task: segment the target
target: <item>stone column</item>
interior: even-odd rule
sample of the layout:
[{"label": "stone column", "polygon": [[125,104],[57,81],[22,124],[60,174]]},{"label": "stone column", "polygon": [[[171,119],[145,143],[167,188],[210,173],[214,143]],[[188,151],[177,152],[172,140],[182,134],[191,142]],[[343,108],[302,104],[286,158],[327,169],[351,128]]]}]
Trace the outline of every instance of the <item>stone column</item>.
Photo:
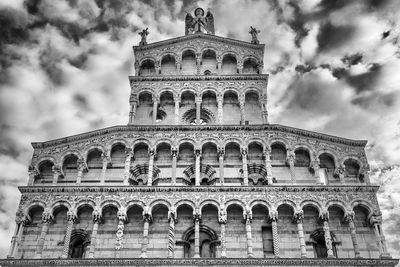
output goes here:
[{"label": "stone column", "polygon": [[391,258],[391,257],[387,250],[386,244],[385,237],[383,233],[381,225],[382,223],[382,218],[380,213],[378,214],[373,214],[370,218],[370,224],[373,226],[377,242],[380,253],[380,257],[383,258]]},{"label": "stone column", "polygon": [[323,226],[325,242],[327,250],[327,254],[328,258],[332,258],[334,257],[332,243],[331,234],[329,228],[329,222],[328,224],[329,219],[329,215],[328,211],[323,211],[320,216],[323,222]]},{"label": "stone column", "polygon": [[243,185],[248,186],[248,176],[247,159],[247,148],[242,148],[241,155],[242,153],[242,161],[243,177]]},{"label": "stone column", "polygon": [[16,225],[15,229],[14,234],[11,240],[11,244],[9,252],[7,256],[7,258],[15,258],[16,254],[17,255],[19,247],[21,243],[21,239],[24,227],[24,225],[28,222],[25,218],[25,220],[22,220],[16,221]]},{"label": "stone column", "polygon": [[28,176],[29,174],[28,186],[33,186],[34,182],[35,182],[35,178],[39,176],[40,174],[40,173],[35,166],[31,165],[28,168]]},{"label": "stone column", "polygon": [[202,54],[200,53],[196,53],[196,66],[197,72],[196,70],[197,75],[200,75],[201,63],[201,58]]},{"label": "stone column", "polygon": [[262,116],[263,122],[264,124],[268,124],[269,123],[268,121],[268,117],[267,100],[268,98],[266,93],[265,93],[261,96],[260,100],[262,111]]},{"label": "stone column", "polygon": [[168,214],[169,225],[168,242],[168,258],[174,258],[175,242],[175,222],[176,218],[175,213],[174,211],[170,211]]},{"label": "stone column", "polygon": [[53,165],[52,169],[53,173],[53,180],[52,184],[55,185],[57,185],[58,179],[63,173],[62,174],[62,169],[60,165]]},{"label": "stone column", "polygon": [[195,229],[195,233],[194,254],[193,258],[200,258],[200,223],[201,217],[197,210],[196,213],[193,214],[193,217]]},{"label": "stone column", "polygon": [[135,70],[135,76],[139,76],[140,66],[140,65],[139,61],[136,60],[134,64]]},{"label": "stone column", "polygon": [[51,213],[48,211],[44,211],[42,215],[42,226],[40,235],[38,240],[37,245],[35,256],[35,258],[39,259],[42,258],[42,254],[46,236],[48,231],[49,224],[53,221],[53,217]]},{"label": "stone column", "polygon": [[299,210],[295,212],[294,217],[294,222],[297,224],[299,241],[300,245],[301,254],[301,258],[305,258],[307,257],[305,241],[303,227],[302,223],[304,218],[303,211],[304,210]]},{"label": "stone column", "polygon": [[250,258],[255,257],[253,256],[252,241],[252,236],[251,225],[252,215],[248,210],[246,213],[245,211],[244,217],[246,228],[247,249],[247,256]]},{"label": "stone column", "polygon": [[295,154],[293,150],[288,149],[287,154],[287,164],[289,165],[291,177],[292,184],[297,184],[297,181],[296,176],[294,163],[295,161]]},{"label": "stone column", "polygon": [[200,163],[201,155],[201,150],[197,148],[194,152],[195,154],[195,184],[196,186],[200,186],[200,180],[201,162]]},{"label": "stone column", "polygon": [[354,211],[347,211],[345,215],[344,216],[344,221],[348,223],[349,225],[351,237],[352,240],[355,257],[356,258],[360,258],[360,253],[358,243],[354,221]]},{"label": "stone column", "polygon": [[223,185],[224,183],[224,148],[218,148],[219,167],[219,174],[220,184]]},{"label": "stone column", "polygon": [[130,167],[131,163],[131,159],[133,156],[133,152],[132,148],[127,148],[129,147],[125,148],[125,156],[126,154],[124,169],[124,177],[123,184],[125,185],[129,185]]},{"label": "stone column", "polygon": [[155,154],[155,150],[153,149],[149,149],[149,166],[148,173],[147,186],[152,186],[153,178],[154,159]]},{"label": "stone column", "polygon": [[181,70],[181,59],[179,58],[177,58],[176,65],[177,74],[180,74]]},{"label": "stone column", "polygon": [[200,125],[201,113],[201,105],[202,101],[201,96],[197,96],[196,99],[196,124],[199,125]]},{"label": "stone column", "polygon": [[316,184],[320,185],[321,183],[322,185],[320,174],[319,172],[320,168],[320,163],[318,157],[315,157],[313,161],[310,164],[310,168],[313,170],[315,179],[316,179]]},{"label": "stone column", "polygon": [[179,111],[180,101],[179,96],[175,96],[175,112],[174,116],[175,115],[174,119],[175,125],[178,125],[179,123]]},{"label": "stone column", "polygon": [[238,73],[241,74],[243,73],[243,61],[239,60],[237,63],[237,65]]},{"label": "stone column", "polygon": [[239,96],[239,100],[240,112],[240,124],[244,125],[245,123],[245,96],[243,95],[244,96]]},{"label": "stone column", "polygon": [[217,96],[218,110],[218,121],[219,125],[222,125],[223,123],[223,96],[222,94],[218,94]]},{"label": "stone column", "polygon": [[217,56],[217,68],[218,74],[222,74],[222,58],[221,56]]},{"label": "stone column", "polygon": [[272,210],[269,215],[269,216],[271,220],[272,230],[273,242],[273,246],[275,258],[280,256],[279,237],[277,225],[278,218],[278,214],[277,210]]},{"label": "stone column", "polygon": [[69,248],[70,243],[71,239],[71,236],[73,225],[77,218],[75,213],[71,211],[68,211],[67,214],[67,226],[64,243],[63,250],[63,252],[61,258],[68,258]]},{"label": "stone column", "polygon": [[102,171],[100,179],[100,185],[104,185],[105,183],[105,179],[107,167],[108,165],[111,161],[110,157],[107,155],[107,151],[104,151],[101,156],[102,156],[103,163],[102,167]]},{"label": "stone column", "polygon": [[268,185],[272,185],[273,183],[272,166],[271,155],[271,151],[269,146],[266,146],[264,150],[265,166],[267,173],[267,177]]},{"label": "stone column", "polygon": [[136,102],[131,102],[130,108],[129,119],[129,124],[133,124],[135,120],[136,111],[137,107],[137,102],[135,101]]},{"label": "stone column", "polygon": [[87,171],[88,169],[87,165],[84,159],[83,158],[79,158],[77,162],[78,168],[77,166],[78,171],[76,184],[81,184],[82,176],[83,176],[83,172]]},{"label": "stone column", "polygon": [[123,237],[124,225],[127,220],[126,208],[123,207],[119,209],[117,215],[118,219],[118,223],[116,235],[115,250],[115,257],[118,258],[120,257],[120,250],[122,249],[123,245]]},{"label": "stone column", "polygon": [[342,164],[341,164],[336,168],[335,173],[335,175],[339,177],[340,184],[344,184],[345,182],[344,178],[345,172],[345,166]]},{"label": "stone column", "polygon": [[153,105],[152,120],[152,124],[155,125],[156,123],[157,116],[158,102],[156,97],[153,97]]},{"label": "stone column", "polygon": [[219,216],[218,220],[220,225],[221,232],[220,236],[221,240],[221,258],[226,258],[226,238],[225,234],[226,230],[225,228],[227,219],[227,215],[225,210],[225,206],[222,204],[219,211]]},{"label": "stone column", "polygon": [[151,220],[151,215],[148,207],[145,207],[143,213],[144,228],[143,229],[143,237],[141,251],[141,258],[147,258],[147,249],[149,241],[148,235],[149,231],[149,224]]},{"label": "stone column", "polygon": [[159,61],[158,59],[155,63],[155,69],[156,75],[160,75],[161,65],[160,59]]},{"label": "stone column", "polygon": [[96,207],[93,211],[92,215],[93,221],[93,226],[91,236],[91,240],[90,245],[88,258],[94,258],[94,253],[96,248],[97,242],[97,236],[98,226],[101,220],[101,213],[99,209],[97,208]]},{"label": "stone column", "polygon": [[177,164],[177,160],[178,150],[177,148],[173,148],[171,151],[172,161],[172,166],[171,181],[171,185],[176,185],[176,180]]}]

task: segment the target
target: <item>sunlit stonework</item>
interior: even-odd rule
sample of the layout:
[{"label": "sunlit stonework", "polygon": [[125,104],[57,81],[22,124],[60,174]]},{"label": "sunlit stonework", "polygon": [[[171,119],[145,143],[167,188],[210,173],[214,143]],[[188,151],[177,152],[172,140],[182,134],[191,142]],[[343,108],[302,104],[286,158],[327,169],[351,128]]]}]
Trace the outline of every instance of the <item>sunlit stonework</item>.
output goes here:
[{"label": "sunlit stonework", "polygon": [[382,229],[381,214],[376,195],[378,187],[370,184],[365,148],[366,141],[349,139],[268,123],[267,99],[268,74],[263,74],[264,44],[259,44],[257,29],[250,27],[250,42],[214,36],[214,18],[211,12],[198,8],[185,17],[185,36],[147,44],[148,28],[142,31],[139,46],[134,46],[135,76],[129,77],[131,91],[129,121],[127,126],[117,126],[49,141],[33,143],[34,152],[29,171],[28,185],[19,188],[22,194],[16,217],[16,227],[7,259],[0,262],[3,266],[54,265],[77,266],[189,266],[194,265],[233,266],[394,266],[398,263],[388,254]]}]

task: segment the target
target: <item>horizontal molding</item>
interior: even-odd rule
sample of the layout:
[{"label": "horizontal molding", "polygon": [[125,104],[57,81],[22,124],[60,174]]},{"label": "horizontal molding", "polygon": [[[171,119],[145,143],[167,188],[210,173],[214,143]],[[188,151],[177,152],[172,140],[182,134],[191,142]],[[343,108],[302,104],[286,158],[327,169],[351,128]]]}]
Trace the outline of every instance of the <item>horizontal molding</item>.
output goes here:
[{"label": "horizontal molding", "polygon": [[218,81],[241,80],[268,80],[269,74],[243,74],[221,75],[183,75],[179,74],[173,75],[159,75],[147,76],[129,76],[129,80],[132,82],[151,81]]}]

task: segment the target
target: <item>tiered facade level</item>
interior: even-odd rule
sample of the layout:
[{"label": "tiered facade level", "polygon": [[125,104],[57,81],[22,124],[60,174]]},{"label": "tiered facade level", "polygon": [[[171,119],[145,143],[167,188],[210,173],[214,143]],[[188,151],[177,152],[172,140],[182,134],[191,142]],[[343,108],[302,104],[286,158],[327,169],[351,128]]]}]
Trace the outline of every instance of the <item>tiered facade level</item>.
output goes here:
[{"label": "tiered facade level", "polygon": [[61,265],[114,266],[124,265],[171,266],[183,265],[282,266],[394,266],[397,262],[388,255],[382,228],[381,215],[376,196],[378,187],[370,185],[365,149],[366,141],[352,140],[268,123],[267,102],[268,75],[262,74],[264,45],[257,42],[257,29],[251,28],[252,42],[246,42],[215,36],[213,15],[198,8],[194,17],[186,15],[186,36],[150,44],[146,43],[147,29],[141,32],[142,40],[134,49],[136,74],[129,78],[131,89],[129,122],[127,126],[118,126],[45,142],[33,143],[34,152],[29,171],[29,184],[19,188],[22,194],[16,218],[16,227],[7,260],[0,261],[4,266],[35,264],[39,266]]}]

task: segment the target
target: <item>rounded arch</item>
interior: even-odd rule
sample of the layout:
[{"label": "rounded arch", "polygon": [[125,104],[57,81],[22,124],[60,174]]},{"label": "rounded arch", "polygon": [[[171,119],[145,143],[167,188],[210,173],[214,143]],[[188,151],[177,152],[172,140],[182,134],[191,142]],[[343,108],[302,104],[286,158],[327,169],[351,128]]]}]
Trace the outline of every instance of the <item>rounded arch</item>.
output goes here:
[{"label": "rounded arch", "polygon": [[218,55],[218,49],[216,47],[212,46],[206,46],[202,48],[200,52],[201,52],[202,56],[203,54],[203,53],[207,51],[208,50],[209,50],[213,51],[216,55],[217,57]]},{"label": "rounded arch", "polygon": [[121,138],[117,138],[119,139],[112,139],[112,140],[108,142],[107,147],[110,152],[116,145],[122,145],[126,147],[124,148],[129,148],[129,145],[127,141]]},{"label": "rounded arch", "polygon": [[316,157],[318,158],[323,154],[327,154],[331,156],[334,160],[335,165],[338,165],[336,164],[340,161],[338,161],[338,157],[336,152],[328,148],[321,148],[323,149],[318,149],[316,152]]},{"label": "rounded arch", "polygon": [[270,143],[270,147],[271,147],[276,144],[281,145],[286,149],[290,148],[290,145],[285,139],[281,138],[272,138],[269,143]]},{"label": "rounded arch", "polygon": [[252,200],[249,205],[250,206],[250,210],[252,210],[256,205],[260,205],[266,207],[268,211],[271,211],[272,209],[271,205],[265,200],[259,199],[254,199],[256,200]]},{"label": "rounded arch", "polygon": [[293,151],[295,152],[299,150],[303,150],[307,151],[310,157],[312,157],[314,154],[312,149],[308,144],[302,143],[298,143],[293,146]]},{"label": "rounded arch", "polygon": [[226,147],[226,146],[232,143],[238,145],[241,150],[242,146],[243,145],[241,140],[237,138],[230,138],[226,140],[225,139],[223,145],[225,149]]},{"label": "rounded arch", "polygon": [[239,61],[240,58],[238,54],[235,52],[231,50],[227,50],[229,51],[225,51],[221,54],[220,54],[223,61],[223,58],[226,56],[232,56],[237,60],[235,61]]},{"label": "rounded arch", "polygon": [[93,145],[86,149],[85,154],[84,152],[84,157],[85,161],[87,161],[88,155],[93,151],[97,149],[98,150],[100,150],[100,152],[105,153],[106,150],[105,149],[102,145],[96,144],[97,145]]},{"label": "rounded arch", "polygon": [[63,207],[67,208],[68,211],[73,211],[72,206],[68,201],[64,200],[59,200],[51,204],[50,211],[53,217],[55,216],[54,211],[61,207]]},{"label": "rounded arch", "polygon": [[109,206],[113,206],[117,208],[119,210],[121,207],[121,203],[120,205],[119,201],[112,199],[107,199],[109,200],[105,200],[99,205],[101,213],[103,213],[104,209]]},{"label": "rounded arch", "polygon": [[160,199],[152,201],[149,205],[149,209],[152,215],[153,208],[158,205],[162,205],[166,206],[169,211],[171,208],[171,203],[167,200],[163,199]]},{"label": "rounded arch", "polygon": [[345,162],[349,160],[353,160],[356,161],[359,166],[360,170],[361,169],[363,168],[363,164],[360,158],[354,155],[346,155],[348,156],[344,156],[340,161],[340,164],[343,165],[344,165]]},{"label": "rounded arch", "polygon": [[292,208],[293,212],[294,212],[299,209],[295,202],[291,200],[287,199],[282,199],[274,203],[274,207],[276,208],[276,211],[280,206],[285,205],[286,205]]},{"label": "rounded arch", "polygon": [[81,152],[75,149],[70,149],[72,150],[68,150],[63,153],[60,158],[60,163],[63,165],[66,158],[67,158],[72,155],[77,157],[78,159],[82,157],[81,153],[79,153]]},{"label": "rounded arch", "polygon": [[265,151],[266,145],[266,143],[260,138],[251,138],[246,140],[245,141],[246,146],[248,149],[250,145],[254,143],[260,145],[262,147],[263,151]]},{"label": "rounded arch", "polygon": [[365,208],[368,212],[368,216],[372,214],[373,214],[374,210],[374,205],[368,201],[366,200],[360,199],[356,199],[350,202],[350,204],[351,210],[355,210],[353,209],[358,206]]},{"label": "rounded arch", "polygon": [[229,206],[233,205],[237,205],[241,207],[243,211],[246,211],[246,207],[245,203],[241,200],[237,199],[233,199],[226,201],[224,204],[225,208],[225,212],[227,212]]},{"label": "rounded arch", "polygon": [[54,157],[52,156],[43,156],[39,158],[36,162],[36,163],[35,167],[39,170],[40,167],[43,163],[48,162],[53,163],[51,164],[56,165],[56,161]]},{"label": "rounded arch", "polygon": [[260,59],[257,57],[253,55],[248,54],[243,56],[242,57],[242,61],[245,62],[247,60],[253,60],[258,64],[260,64]]},{"label": "rounded arch", "polygon": [[167,93],[171,93],[173,95],[174,99],[177,94],[177,92],[171,87],[165,87],[163,88],[158,92],[157,97],[159,100],[163,94]]},{"label": "rounded arch", "polygon": [[150,94],[152,97],[155,96],[155,93],[153,89],[149,88],[143,88],[139,90],[137,94],[139,100],[141,94]]},{"label": "rounded arch", "polygon": [[218,211],[220,210],[220,206],[219,202],[213,199],[207,199],[203,201],[202,201],[199,206],[199,210],[201,214],[202,212],[202,210],[205,206],[210,205],[214,206]]},{"label": "rounded arch", "polygon": [[131,200],[126,203],[126,209],[127,211],[134,206],[138,206],[144,210],[144,209],[146,205],[143,201],[139,200],[134,199],[136,200]]},{"label": "rounded arch", "polygon": [[187,199],[182,199],[184,200],[180,200],[175,203],[175,205],[174,205],[176,210],[181,206],[186,205],[192,208],[193,211],[195,211],[197,207],[196,208],[196,204],[192,201]]},{"label": "rounded arch", "polygon": [[135,147],[141,144],[143,144],[150,148],[151,146],[150,141],[144,138],[139,138],[141,139],[137,139],[133,142],[132,149],[133,149],[137,148]]},{"label": "rounded arch", "polygon": [[317,209],[318,213],[321,214],[322,210],[323,210],[321,204],[314,200],[304,200],[300,203],[300,207],[302,210],[307,206],[311,206]]},{"label": "rounded arch", "polygon": [[25,215],[29,215],[30,211],[35,208],[39,207],[43,209],[43,211],[45,210],[47,205],[46,204],[44,201],[40,200],[33,200],[25,205],[24,212]]},{"label": "rounded arch", "polygon": [[218,140],[213,138],[206,138],[208,139],[201,140],[201,148],[203,149],[204,146],[211,143],[212,144],[216,146],[217,148],[217,150],[220,146],[220,144]]},{"label": "rounded arch", "polygon": [[240,91],[235,88],[231,87],[225,87],[222,91],[222,93],[223,97],[224,97],[226,93],[232,93],[236,94],[236,95],[239,101]]},{"label": "rounded arch", "polygon": [[250,87],[246,87],[243,91],[243,95],[245,95],[249,93],[253,93],[257,94],[257,95],[260,100],[261,96],[261,92],[262,90],[260,88],[252,86],[248,86]]},{"label": "rounded arch", "polygon": [[178,54],[174,53],[176,52],[170,51],[165,51],[158,55],[158,59],[161,63],[163,59],[163,58],[167,56],[172,56],[175,60],[175,61],[179,58]]},{"label": "rounded arch", "polygon": [[153,57],[144,57],[140,59],[139,63],[140,67],[145,61],[152,61],[155,65],[156,59]]},{"label": "rounded arch", "polygon": [[202,95],[207,92],[211,92],[215,94],[216,97],[218,94],[218,89],[213,87],[206,87],[200,91],[200,96],[204,96]]},{"label": "rounded arch", "polygon": [[93,200],[87,198],[85,199],[79,200],[75,205],[74,209],[75,209],[77,215],[79,210],[79,209],[85,206],[90,206],[93,210],[95,209],[97,205],[96,204]]},{"label": "rounded arch", "polygon": [[327,210],[331,207],[333,207],[335,206],[340,208],[343,212],[344,213],[346,213],[347,210],[349,210],[349,208],[345,202],[341,200],[337,199],[333,199],[335,200],[328,200],[325,204],[325,206]]},{"label": "rounded arch", "polygon": [[167,144],[172,150],[173,145],[174,145],[172,140],[171,140],[167,138],[164,138],[157,140],[154,145],[155,149],[157,150],[159,146],[163,144]]},{"label": "rounded arch", "polygon": [[196,144],[196,141],[194,139],[188,138],[184,138],[179,140],[177,146],[178,144],[178,149],[182,144],[187,143],[191,144],[194,148]]},{"label": "rounded arch", "polygon": [[180,92],[179,97],[181,101],[181,99],[183,94],[187,92],[192,93],[196,96],[198,95],[198,93],[196,89],[192,87],[184,87]]},{"label": "rounded arch", "polygon": [[193,46],[184,46],[180,51],[181,58],[183,58],[185,52],[190,52],[194,54],[196,57],[196,55],[198,52],[197,48]]}]

